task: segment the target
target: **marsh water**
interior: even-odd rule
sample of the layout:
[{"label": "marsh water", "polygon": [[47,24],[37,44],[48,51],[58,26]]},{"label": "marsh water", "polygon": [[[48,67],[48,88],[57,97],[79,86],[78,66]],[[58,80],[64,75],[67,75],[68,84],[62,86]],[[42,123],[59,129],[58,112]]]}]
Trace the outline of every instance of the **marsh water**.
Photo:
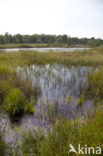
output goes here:
[{"label": "marsh water", "polygon": [[87,85],[87,79],[88,73],[89,73],[93,70],[97,70],[93,68],[88,66],[70,66],[70,67],[58,64],[50,65],[51,64],[47,64],[45,65],[35,65],[22,67],[18,67],[16,70],[18,75],[21,79],[25,80],[29,79],[31,81],[32,85],[32,86],[36,85],[39,91],[40,91],[40,95],[37,97],[36,102],[34,106],[35,111],[33,115],[26,115],[22,117],[19,124],[15,126],[15,124],[13,125],[10,121],[7,115],[1,112],[0,119],[0,125],[2,125],[2,130],[6,131],[5,132],[5,138],[8,143],[13,143],[13,145],[15,141],[19,141],[20,134],[19,136],[17,129],[24,129],[31,128],[29,129],[35,128],[35,129],[39,127],[41,128],[45,128],[50,126],[52,121],[56,121],[60,116],[62,117],[66,116],[67,119],[82,118],[83,120],[92,112],[94,108],[93,101],[88,100],[84,101],[82,105],[80,107],[78,104],[79,98],[80,100],[81,95],[84,95]]},{"label": "marsh water", "polygon": [[25,51],[33,51],[46,52],[52,51],[53,53],[53,51],[56,52],[68,52],[77,51],[81,51],[91,49],[89,48],[65,48],[57,47],[59,48],[54,47],[52,48],[11,48],[7,49],[9,48],[5,49],[0,49],[0,51],[11,52]]}]

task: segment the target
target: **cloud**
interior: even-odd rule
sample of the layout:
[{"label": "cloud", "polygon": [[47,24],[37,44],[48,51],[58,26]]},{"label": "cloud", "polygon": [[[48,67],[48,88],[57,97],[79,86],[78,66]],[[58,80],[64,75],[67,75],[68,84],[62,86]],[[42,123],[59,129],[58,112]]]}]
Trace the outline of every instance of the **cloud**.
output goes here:
[{"label": "cloud", "polygon": [[102,33],[103,23],[101,19],[103,18],[103,1],[99,0],[0,0],[0,33],[4,33],[7,32],[15,34],[16,33],[20,33],[24,34],[31,33],[29,34],[36,33],[41,33],[58,34],[62,34],[64,33],[75,36],[87,36],[91,35],[89,36],[95,35],[93,36],[101,35]]}]

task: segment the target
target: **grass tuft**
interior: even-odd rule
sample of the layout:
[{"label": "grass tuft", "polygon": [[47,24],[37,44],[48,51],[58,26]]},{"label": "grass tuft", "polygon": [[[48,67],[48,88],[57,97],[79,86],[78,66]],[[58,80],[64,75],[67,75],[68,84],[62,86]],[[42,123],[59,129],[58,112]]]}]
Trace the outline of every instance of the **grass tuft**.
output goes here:
[{"label": "grass tuft", "polygon": [[17,117],[22,115],[26,112],[30,113],[28,112],[32,113],[34,112],[33,105],[28,103],[27,102],[27,101],[24,97],[22,93],[19,89],[15,88],[11,90],[7,97],[6,101],[5,106],[4,105],[6,111],[9,115],[11,117]]}]

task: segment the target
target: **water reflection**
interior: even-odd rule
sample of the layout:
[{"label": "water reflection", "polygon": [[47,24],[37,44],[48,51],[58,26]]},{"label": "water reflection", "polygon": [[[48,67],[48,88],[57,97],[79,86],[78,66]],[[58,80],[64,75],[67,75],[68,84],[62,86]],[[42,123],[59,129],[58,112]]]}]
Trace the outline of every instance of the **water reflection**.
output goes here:
[{"label": "water reflection", "polygon": [[52,51],[57,52],[66,52],[79,51],[88,50],[91,48],[63,48],[59,47],[61,48],[57,47],[59,48],[53,47],[55,48],[18,48],[4,49],[0,49],[0,51],[11,52],[25,51],[33,51],[46,52],[50,52],[48,51],[54,52]]},{"label": "water reflection", "polygon": [[[30,67],[18,67],[17,71],[21,79],[29,79],[32,83],[32,85],[40,86],[41,88],[42,95],[38,98],[37,104],[35,107],[36,111],[34,115],[34,119],[35,119],[42,114],[42,118],[46,111],[48,112],[48,108],[49,106],[50,108],[49,109],[57,109],[56,112],[59,112],[54,116],[58,115],[58,113],[63,115],[63,117],[65,113],[65,109],[67,112],[67,116],[72,117],[73,117],[73,113],[69,113],[72,112],[73,112],[79,115],[83,115],[83,112],[87,109],[89,110],[89,105],[91,108],[90,104],[85,104],[83,104],[82,108],[81,106],[80,113],[77,107],[77,101],[81,94],[83,95],[85,91],[87,84],[87,76],[90,71],[94,69],[91,67],[84,67],[76,66],[78,67],[73,66],[71,67],[67,67],[63,65],[53,64],[55,65],[53,65],[48,64],[43,66],[33,65]],[[69,106],[68,104],[68,98],[71,97],[71,101]],[[67,105],[68,107],[68,112],[67,109]],[[84,105],[85,105],[85,109],[84,106]]]},{"label": "water reflection", "polygon": [[94,108],[93,103],[93,101],[91,101],[87,100],[83,102],[82,106],[77,105],[80,96],[84,94],[87,84],[87,77],[91,70],[96,70],[91,67],[87,67],[83,66],[82,67],[78,66],[73,66],[69,67],[62,65],[55,64],[53,65],[48,64],[43,66],[37,65],[28,66],[24,67],[20,67],[16,68],[18,76],[22,79],[25,80],[29,79],[31,82],[33,86],[40,86],[41,90],[41,95],[38,97],[37,102],[35,106],[35,113],[32,115],[25,115],[21,120],[19,125],[12,125],[7,115],[8,114],[1,113],[0,119],[0,123],[1,123],[3,129],[7,129],[6,130],[5,134],[6,142],[11,143],[12,141],[12,145],[16,144],[16,140],[20,140],[20,135],[18,135],[17,127],[19,127],[21,130],[25,128],[29,128],[31,129],[35,127],[35,128],[42,127],[42,128],[50,126],[51,123],[56,121],[60,116],[64,117],[68,118],[66,119],[72,118],[72,119],[81,117],[84,118],[88,116],[88,114],[92,112]]}]

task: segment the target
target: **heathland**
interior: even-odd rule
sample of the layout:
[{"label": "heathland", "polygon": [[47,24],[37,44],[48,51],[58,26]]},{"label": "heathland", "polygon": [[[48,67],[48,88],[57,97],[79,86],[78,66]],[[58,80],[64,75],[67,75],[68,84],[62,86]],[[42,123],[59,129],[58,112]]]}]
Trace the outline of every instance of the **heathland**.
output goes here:
[{"label": "heathland", "polygon": [[[8,53],[4,52],[0,52],[0,112],[6,114],[10,120],[12,126],[15,126],[15,122],[22,119],[26,113],[30,116],[36,113],[36,106],[42,93],[43,95],[42,84],[46,78],[49,87],[53,84],[54,89],[59,91],[62,86],[61,72],[67,75],[65,80],[63,80],[63,86],[65,83],[65,87],[71,88],[75,83],[77,99],[74,105],[76,109],[68,119],[68,110],[70,111],[73,103],[72,100],[75,94],[69,95],[65,95],[70,92],[66,92],[64,96],[65,101],[62,105],[66,104],[66,108],[64,112],[59,108],[59,99],[53,104],[54,108],[50,104],[51,102],[49,97],[48,102],[47,109],[42,112],[41,120],[44,122],[44,119],[49,118],[49,126],[45,127],[45,125],[35,130],[35,124],[32,124],[32,128],[25,129],[21,131],[18,126],[18,132],[20,135],[20,146],[18,150],[19,145],[17,140],[17,146],[13,147],[14,146],[6,141],[5,129],[7,128],[3,124],[1,116],[0,117],[0,156],[18,156],[16,155],[24,156],[28,155],[47,156],[57,156],[76,155],[73,153],[68,153],[70,149],[70,143],[75,147],[77,147],[79,143],[82,146],[95,147],[99,146],[103,149],[103,90],[103,50],[102,46],[97,48],[93,48],[89,50],[70,52],[32,52],[28,51],[10,52]],[[71,72],[75,72],[80,74],[80,76],[74,79],[75,73],[72,78],[72,81],[68,82],[70,75],[69,70],[74,70]],[[86,110],[87,100],[92,103],[93,109],[87,113]],[[84,80],[86,83],[85,87],[79,86],[78,90],[77,82],[81,82],[84,86]],[[36,75],[40,85],[37,86],[34,81]],[[32,71],[34,72],[34,77],[29,78]],[[87,70],[86,78],[82,80],[84,75]],[[54,95],[52,92],[49,92],[50,95],[47,97]],[[81,116],[77,117],[78,112],[81,113]],[[19,75],[22,70],[22,77]],[[42,79],[39,78],[43,75]],[[77,67],[80,69],[77,71]],[[42,68],[42,74],[40,73]],[[56,75],[60,75],[57,78]],[[62,96],[61,92],[59,96]],[[84,111],[82,115],[81,111]],[[75,89],[73,87],[73,92]],[[47,73],[47,77],[45,77]],[[93,150],[91,154],[93,154]],[[44,89],[45,91],[45,84]],[[56,85],[59,84],[59,86]],[[42,103],[39,104],[42,105]]]}]

